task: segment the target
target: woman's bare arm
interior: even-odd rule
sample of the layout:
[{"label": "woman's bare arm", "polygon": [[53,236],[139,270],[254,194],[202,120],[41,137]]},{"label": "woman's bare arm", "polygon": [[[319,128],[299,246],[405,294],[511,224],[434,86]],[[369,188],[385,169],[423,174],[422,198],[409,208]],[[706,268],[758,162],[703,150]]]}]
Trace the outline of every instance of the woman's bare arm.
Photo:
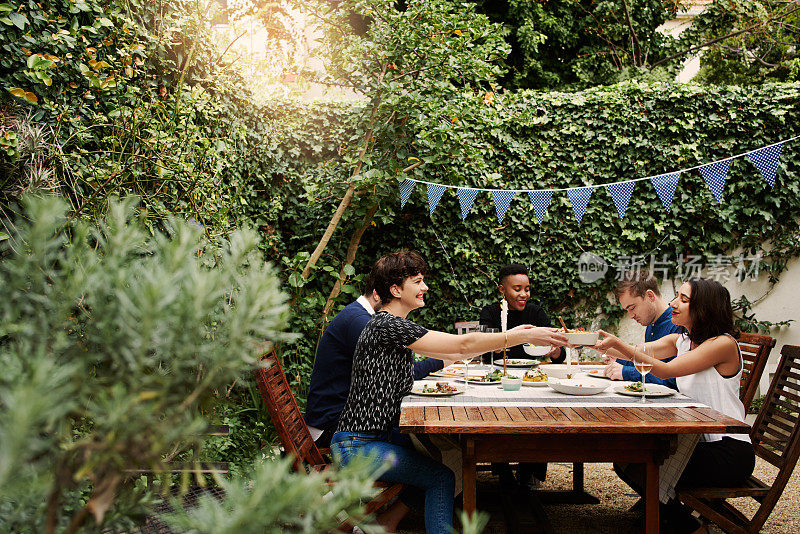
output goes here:
[{"label": "woman's bare arm", "polygon": [[[677,358],[666,363],[661,358],[677,355],[675,344],[678,334],[671,334],[654,342],[645,344],[653,348],[655,353],[655,359],[638,351],[637,358],[653,363],[651,373],[661,379],[665,379],[694,374],[714,366],[722,374],[727,376],[735,374],[739,367],[738,349],[734,340],[727,336],[720,336],[706,340],[702,344]],[[625,343],[614,336],[615,340],[606,337],[603,341],[609,340],[615,349],[626,355],[628,359],[632,359],[635,348]],[[668,354],[663,342],[671,342],[668,338],[672,338],[670,350]]]},{"label": "woman's bare arm", "polygon": [[550,328],[533,327],[519,329],[498,333],[479,333],[475,332],[463,335],[450,334],[432,330],[407,347],[421,354],[431,353],[438,354],[437,358],[452,361],[463,359],[465,355],[482,353],[526,343],[538,345],[564,346],[568,339],[562,334],[555,332]]}]

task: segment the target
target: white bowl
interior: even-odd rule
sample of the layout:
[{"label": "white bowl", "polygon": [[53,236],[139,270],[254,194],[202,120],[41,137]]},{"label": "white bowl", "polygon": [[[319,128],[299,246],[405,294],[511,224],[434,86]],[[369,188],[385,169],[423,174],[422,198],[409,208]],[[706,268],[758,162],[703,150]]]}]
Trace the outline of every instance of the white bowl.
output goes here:
[{"label": "white bowl", "polygon": [[607,382],[597,381],[586,378],[572,379],[550,380],[548,382],[551,388],[559,392],[572,395],[593,395],[603,392],[610,384]]},{"label": "white bowl", "polygon": [[587,371],[577,364],[570,365],[564,364],[555,364],[545,363],[540,365],[539,369],[551,378],[566,379],[570,375],[573,377],[580,373],[584,373]]},{"label": "white bowl", "polygon": [[597,341],[599,337],[599,332],[591,332],[579,331],[577,332],[569,332],[564,334],[567,338],[569,344],[574,345],[590,346],[594,345]]},{"label": "white bowl", "polygon": [[523,344],[523,349],[528,355],[535,356],[544,356],[552,351],[552,346],[546,346],[532,345],[528,343]]}]

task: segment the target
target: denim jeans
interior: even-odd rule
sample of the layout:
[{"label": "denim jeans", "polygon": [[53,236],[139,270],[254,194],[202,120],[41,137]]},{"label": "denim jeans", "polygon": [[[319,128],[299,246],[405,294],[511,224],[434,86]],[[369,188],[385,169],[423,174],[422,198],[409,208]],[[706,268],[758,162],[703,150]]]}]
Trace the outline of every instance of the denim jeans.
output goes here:
[{"label": "denim jeans", "polygon": [[443,464],[425,456],[408,446],[399,444],[387,433],[382,434],[366,433],[336,432],[331,442],[332,453],[345,465],[356,455],[368,456],[373,455],[376,469],[388,461],[390,465],[389,469],[380,476],[378,480],[391,483],[402,483],[423,489],[425,497],[425,515],[426,533],[431,534],[450,534],[453,520],[453,503],[455,480],[453,472]]}]

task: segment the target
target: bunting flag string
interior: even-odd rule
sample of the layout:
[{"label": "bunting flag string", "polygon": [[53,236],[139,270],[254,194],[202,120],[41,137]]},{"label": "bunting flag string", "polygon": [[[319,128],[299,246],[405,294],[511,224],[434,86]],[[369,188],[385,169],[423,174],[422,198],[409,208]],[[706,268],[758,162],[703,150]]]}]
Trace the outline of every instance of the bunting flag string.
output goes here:
[{"label": "bunting flag string", "polygon": [[751,152],[747,154],[748,158],[756,167],[771,187],[774,187],[776,174],[778,167],[780,155],[783,143],[770,146]]},{"label": "bunting flag string", "polygon": [[401,209],[403,208],[410,197],[415,187],[417,182],[413,180],[407,179],[401,183],[399,188],[400,192],[401,204]]},{"label": "bunting flag string", "polygon": [[722,201],[723,192],[730,164],[730,160],[723,160],[699,167],[699,170],[718,202]]},{"label": "bunting flag string", "polygon": [[462,214],[462,220],[465,220],[467,215],[471,208],[477,196],[479,190],[467,188],[458,188],[457,191],[458,196]]},{"label": "bunting flag string", "polygon": [[430,215],[432,215],[440,200],[443,194],[446,189],[446,187],[439,184],[427,183],[428,200]]},{"label": "bunting flag string", "polygon": [[411,197],[417,183],[426,184],[429,212],[431,216],[439,203],[446,189],[456,189],[461,211],[462,220],[465,220],[475,201],[479,192],[490,192],[494,201],[498,222],[502,224],[511,202],[517,193],[527,193],[540,226],[552,201],[553,192],[565,191],[570,200],[575,217],[580,224],[593,192],[596,188],[605,187],[611,196],[620,219],[624,218],[636,183],[640,181],[650,181],[657,193],[666,211],[670,212],[680,176],[686,172],[698,170],[714,196],[718,202],[722,202],[731,160],[746,156],[763,177],[770,187],[774,188],[783,145],[800,138],[799,135],[773,144],[709,163],[658,175],[632,179],[606,184],[588,185],[577,187],[538,189],[494,189],[447,185],[410,178],[403,180],[399,185],[401,210]]},{"label": "bunting flag string", "polygon": [[635,182],[621,182],[623,183],[609,184],[606,187],[613,200],[620,219],[624,218],[635,184]]},{"label": "bunting flag string", "polygon": [[510,191],[502,190],[500,191],[493,191],[492,193],[495,204],[498,222],[501,225],[511,201],[515,195],[516,191]]},{"label": "bunting flag string", "polygon": [[529,197],[534,209],[539,226],[540,226],[545,216],[552,199],[552,190],[539,190],[537,191],[532,191],[528,192]]},{"label": "bunting flag string", "polygon": [[567,192],[569,198],[578,223],[580,222],[587,206],[594,189],[593,187],[582,187],[580,188],[568,189]]},{"label": "bunting flag string", "polygon": [[667,212],[671,212],[671,206],[681,172],[675,172],[673,173],[665,174],[651,178],[651,182],[656,190]]}]

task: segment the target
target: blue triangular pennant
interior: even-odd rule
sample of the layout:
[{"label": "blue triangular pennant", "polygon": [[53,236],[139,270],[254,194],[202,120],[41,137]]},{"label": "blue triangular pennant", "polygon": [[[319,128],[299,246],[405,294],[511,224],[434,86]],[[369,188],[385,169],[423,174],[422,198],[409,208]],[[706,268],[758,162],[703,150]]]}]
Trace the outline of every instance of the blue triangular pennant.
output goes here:
[{"label": "blue triangular pennant", "polygon": [[517,191],[508,191],[504,190],[502,191],[493,191],[492,193],[496,208],[496,211],[499,223],[502,223],[503,220],[511,201]]},{"label": "blue triangular pennant", "polygon": [[551,201],[552,195],[552,190],[537,190],[535,191],[529,191],[528,193],[530,200],[533,205],[539,226],[542,222],[542,221],[545,216]]},{"label": "blue triangular pennant", "polygon": [[702,175],[718,202],[721,202],[730,164],[730,159],[726,160],[720,161],[701,166],[699,169]]},{"label": "blue triangular pennant", "polygon": [[467,215],[471,208],[475,200],[478,193],[478,189],[464,188],[457,188],[457,193],[461,209],[462,216],[462,220],[465,220]]},{"label": "blue triangular pennant", "polygon": [[580,224],[583,215],[594,189],[593,187],[583,187],[568,189],[567,193],[572,205],[573,210],[577,220]]},{"label": "blue triangular pennant", "polygon": [[679,172],[670,173],[661,175],[651,178],[651,182],[656,190],[667,212],[671,212],[671,206],[679,179],[681,173]]},{"label": "blue triangular pennant", "polygon": [[628,182],[609,184],[606,187],[613,200],[620,219],[624,218],[635,184],[632,180]]},{"label": "blue triangular pennant", "polygon": [[783,143],[770,146],[748,153],[747,155],[751,162],[754,164],[771,187],[774,187],[777,170],[778,168],[780,155]]},{"label": "blue triangular pennant", "polygon": [[409,179],[405,179],[399,186],[401,203],[401,209],[402,209],[410,197],[414,189],[417,182]]},{"label": "blue triangular pennant", "polygon": [[427,188],[429,209],[430,215],[432,215],[440,200],[446,188],[447,187],[437,184],[427,183]]}]

